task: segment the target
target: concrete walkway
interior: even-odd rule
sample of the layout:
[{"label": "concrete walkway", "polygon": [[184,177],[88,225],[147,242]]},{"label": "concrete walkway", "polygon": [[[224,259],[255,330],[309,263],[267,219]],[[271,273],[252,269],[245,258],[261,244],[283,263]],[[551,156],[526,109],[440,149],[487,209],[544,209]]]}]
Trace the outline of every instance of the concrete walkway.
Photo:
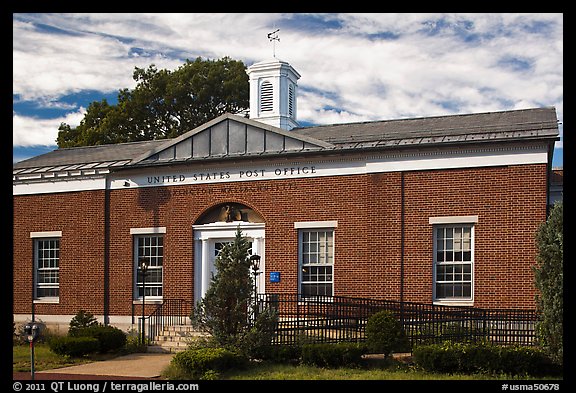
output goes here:
[{"label": "concrete walkway", "polygon": [[37,372],[37,374],[66,374],[89,375],[131,377],[156,378],[160,376],[162,371],[169,365],[174,354],[150,353],[137,353],[115,358],[110,360],[100,361],[79,365]]}]

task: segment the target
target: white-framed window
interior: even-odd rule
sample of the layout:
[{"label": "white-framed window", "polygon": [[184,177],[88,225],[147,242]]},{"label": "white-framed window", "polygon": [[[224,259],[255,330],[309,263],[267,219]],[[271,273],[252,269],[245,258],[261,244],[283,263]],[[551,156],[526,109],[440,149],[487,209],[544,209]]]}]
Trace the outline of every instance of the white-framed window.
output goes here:
[{"label": "white-framed window", "polygon": [[[142,299],[145,287],[145,297],[148,299],[161,299],[163,295],[163,257],[164,237],[163,233],[156,233],[152,234],[140,234],[134,235],[134,242],[135,290],[135,299],[139,300]],[[142,273],[140,267],[140,262],[141,258],[146,258],[148,265],[145,281],[146,285],[144,287]]]},{"label": "white-framed window", "polygon": [[309,229],[304,224],[299,231],[299,263],[300,267],[299,282],[299,291],[302,298],[318,296],[333,296],[334,290],[334,228]]},{"label": "white-framed window", "polygon": [[474,268],[474,223],[464,223],[454,222],[445,224],[437,224],[433,225],[434,241],[434,254],[433,295],[434,301],[438,303],[471,304],[473,300],[474,286],[473,274]]},{"label": "white-framed window", "polygon": [[57,300],[59,297],[59,288],[60,284],[59,275],[60,249],[60,237],[40,237],[32,236],[34,239],[34,251],[35,275],[34,279],[35,289],[34,294],[35,300]]}]

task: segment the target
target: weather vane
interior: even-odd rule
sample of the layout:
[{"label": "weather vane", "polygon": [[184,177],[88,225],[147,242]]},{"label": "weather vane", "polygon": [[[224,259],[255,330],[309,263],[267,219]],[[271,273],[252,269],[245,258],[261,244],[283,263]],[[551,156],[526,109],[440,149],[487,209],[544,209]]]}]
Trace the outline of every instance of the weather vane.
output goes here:
[{"label": "weather vane", "polygon": [[267,34],[269,41],[273,43],[273,57],[275,57],[275,41],[280,41],[279,36],[278,38],[278,33],[280,29],[277,29]]}]

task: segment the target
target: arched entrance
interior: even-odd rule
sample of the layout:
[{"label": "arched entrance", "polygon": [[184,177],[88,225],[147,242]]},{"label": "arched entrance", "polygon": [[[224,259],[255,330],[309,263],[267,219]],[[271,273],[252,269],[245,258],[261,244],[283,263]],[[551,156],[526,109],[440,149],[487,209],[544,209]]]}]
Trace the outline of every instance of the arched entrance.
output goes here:
[{"label": "arched entrance", "polygon": [[214,263],[219,251],[226,243],[234,240],[238,227],[242,232],[243,236],[247,237],[252,244],[251,253],[261,255],[260,270],[263,273],[259,275],[256,283],[258,292],[265,292],[265,226],[263,218],[251,208],[239,203],[223,203],[211,208],[200,217],[193,226],[195,247],[194,260],[194,301],[199,301],[205,294],[210,285],[212,276],[216,273]]}]

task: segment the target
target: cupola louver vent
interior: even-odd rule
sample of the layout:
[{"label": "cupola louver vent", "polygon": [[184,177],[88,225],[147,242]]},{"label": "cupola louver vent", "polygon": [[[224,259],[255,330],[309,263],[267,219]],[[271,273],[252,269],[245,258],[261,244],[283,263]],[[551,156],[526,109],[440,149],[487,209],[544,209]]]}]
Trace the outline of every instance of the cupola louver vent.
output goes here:
[{"label": "cupola louver vent", "polygon": [[261,85],[260,94],[260,111],[263,112],[269,111],[273,111],[273,87],[271,83],[265,80]]}]

